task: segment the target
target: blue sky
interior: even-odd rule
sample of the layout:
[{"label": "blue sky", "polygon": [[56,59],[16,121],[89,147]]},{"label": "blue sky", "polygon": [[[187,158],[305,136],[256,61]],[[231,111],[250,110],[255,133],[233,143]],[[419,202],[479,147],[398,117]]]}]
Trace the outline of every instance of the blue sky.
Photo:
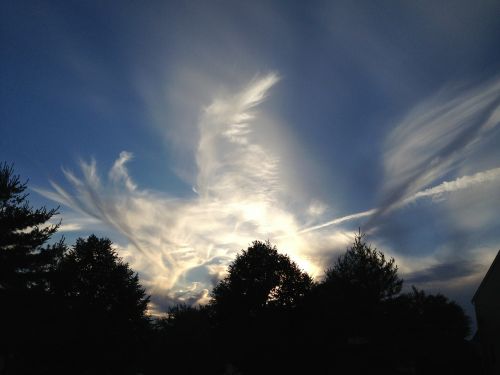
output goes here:
[{"label": "blue sky", "polygon": [[237,252],[255,239],[269,239],[318,278],[334,258],[347,247],[359,226],[367,233],[369,242],[395,258],[407,283],[454,297],[470,311],[469,300],[500,245],[500,127],[500,4],[496,1],[308,1],[185,1],[143,2],[3,1],[1,7],[0,159],[15,163],[16,171],[30,180],[32,204],[61,205],[62,231],[69,242],[94,232],[112,238],[152,294],[157,312],[173,301],[206,301],[208,291]]}]

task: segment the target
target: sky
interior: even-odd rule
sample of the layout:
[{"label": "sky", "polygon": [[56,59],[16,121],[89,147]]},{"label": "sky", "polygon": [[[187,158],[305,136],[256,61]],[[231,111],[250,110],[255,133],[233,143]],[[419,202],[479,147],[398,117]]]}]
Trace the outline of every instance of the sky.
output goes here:
[{"label": "sky", "polygon": [[112,239],[121,255],[139,275],[151,298],[151,312],[161,313],[174,303],[206,303],[211,289],[237,253],[256,240],[269,240],[318,280],[352,241],[359,227],[370,244],[395,259],[407,288],[414,286],[453,297],[473,316],[470,300],[500,246],[500,2],[496,1],[143,1],[6,1],[0,5],[0,160],[14,163],[16,172],[28,180],[32,205],[60,206],[61,230],[68,244],[92,233]]}]

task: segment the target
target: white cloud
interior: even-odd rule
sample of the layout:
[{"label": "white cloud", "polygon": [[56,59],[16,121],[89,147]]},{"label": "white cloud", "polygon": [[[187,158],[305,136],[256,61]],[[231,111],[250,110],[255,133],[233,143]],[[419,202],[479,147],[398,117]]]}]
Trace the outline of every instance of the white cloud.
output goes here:
[{"label": "white cloud", "polygon": [[448,173],[456,170],[460,163],[464,162],[472,151],[478,148],[487,136],[500,123],[500,80],[496,79],[471,89],[447,88],[419,105],[404,118],[387,137],[383,161],[385,170],[385,176],[381,204],[379,210],[381,214],[389,211],[403,201],[432,184],[437,182]]},{"label": "white cloud", "polygon": [[477,173],[471,176],[463,176],[451,181],[446,181],[434,187],[423,190],[416,193],[402,202],[405,204],[410,203],[424,197],[435,197],[443,195],[441,194],[467,189],[474,186],[496,181],[500,180],[500,168],[495,168],[486,171]]},{"label": "white cloud", "polygon": [[[479,172],[470,176],[463,176],[451,181],[445,181],[438,185],[418,192],[398,203],[394,208],[399,208],[423,198],[435,198],[440,197],[444,194],[467,189],[488,183],[500,181],[500,168],[495,168],[490,170]],[[378,211],[377,207],[372,209],[356,213],[333,219],[326,222],[302,229],[299,233],[306,233],[341,224],[350,221],[375,215]]]},{"label": "white cloud", "polygon": [[320,217],[325,213],[328,208],[328,206],[324,203],[318,200],[313,200],[309,205],[307,209],[307,213],[311,218]]},{"label": "white cloud", "polygon": [[121,152],[119,158],[115,162],[112,168],[109,173],[109,178],[114,184],[118,186],[122,183],[126,188],[126,189],[130,191],[134,191],[137,187],[130,177],[129,178],[128,172],[125,165],[128,161],[132,159],[132,153],[124,151]]},{"label": "white cloud", "polygon": [[[129,244],[120,247],[120,252],[139,274],[144,285],[153,296],[152,310],[157,312],[170,302],[205,302],[212,284],[224,274],[226,267],[240,249],[246,247],[255,239],[269,239],[307,271],[319,276],[337,250],[343,250],[352,240],[353,235],[341,226],[358,222],[377,213],[377,208],[320,223],[328,206],[316,200],[302,205],[289,204],[293,195],[283,176],[285,166],[278,154],[263,146],[254,132],[263,131],[256,108],[266,97],[270,89],[279,79],[275,73],[254,79],[240,91],[219,96],[203,109],[198,124],[198,140],[195,157],[197,169],[193,197],[181,199],[162,193],[140,189],[127,172],[126,163],[132,159],[132,153],[122,152],[109,172],[107,181],[101,182],[95,162],[81,162],[82,178],[64,169],[64,174],[73,188],[69,191],[52,181],[52,190],[36,190],[47,197],[71,208],[81,216],[94,218],[116,230],[128,239]],[[386,189],[403,186],[404,194],[389,203],[392,210],[414,201],[498,180],[500,173],[498,168],[442,183],[432,188],[416,190],[435,180],[461,156],[441,151],[468,133],[468,127],[460,117],[473,118],[473,114],[487,112],[489,117],[484,117],[474,129],[472,139],[476,141],[494,125],[493,96],[500,90],[497,83],[489,86],[489,94],[468,94],[452,101],[459,109],[447,103],[444,109],[431,111],[426,115],[434,126],[428,127],[423,118],[423,109],[418,109],[393,132],[389,142],[391,151],[385,158],[389,181]],[[418,153],[426,151],[427,138],[439,135],[445,139],[438,141],[439,151],[433,153],[445,157],[432,163],[430,172],[425,171],[426,162]],[[419,265],[432,264],[432,260],[414,262],[398,256],[406,271]],[[408,183],[405,179],[416,174],[418,182]],[[436,124],[445,127],[451,134],[435,128]],[[469,147],[473,141],[458,142],[464,147]],[[292,207],[305,207],[306,215]],[[400,159],[408,159],[409,171]],[[458,132],[451,131],[456,123],[460,124]]]},{"label": "white cloud", "polygon": [[155,297],[156,304],[161,305],[160,297],[172,301],[204,301],[207,297],[207,291],[223,272],[236,253],[256,239],[270,239],[308,271],[317,272],[316,267],[300,251],[312,240],[298,234],[300,226],[296,217],[287,207],[286,187],[281,180],[279,157],[256,142],[253,132],[256,119],[256,106],[264,100],[269,90],[278,80],[277,75],[272,73],[262,77],[257,77],[239,92],[219,97],[203,110],[199,123],[199,139],[196,155],[198,171],[194,190],[198,194],[193,198],[179,199],[167,195],[139,189],[128,173],[125,165],[133,156],[127,152],[122,152],[110,171],[106,182],[100,180],[95,161],[81,162],[82,178],[69,171],[63,171],[72,188],[70,192],[53,182],[51,191],[37,189],[40,193],[84,215],[95,218],[124,235],[131,243],[120,250],[134,269],[140,272],[143,283]]}]

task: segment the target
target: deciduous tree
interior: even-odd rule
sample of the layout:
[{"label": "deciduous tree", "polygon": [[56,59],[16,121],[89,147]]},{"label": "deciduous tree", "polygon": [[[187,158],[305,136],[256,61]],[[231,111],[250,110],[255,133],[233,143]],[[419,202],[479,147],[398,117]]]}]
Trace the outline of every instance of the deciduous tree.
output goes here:
[{"label": "deciduous tree", "polygon": [[144,351],[149,319],[146,313],[149,299],[139,282],[138,275],[119,257],[110,240],[92,235],[85,239],[80,237],[60,262],[54,287],[55,292],[64,302],[65,309],[64,314],[69,331],[67,337],[74,349],[69,355],[86,371],[91,372],[117,374],[135,373],[141,366],[141,356]]},{"label": "deciduous tree", "polygon": [[222,363],[235,368],[244,373],[285,373],[290,373],[289,362],[284,359],[291,353],[290,349],[296,346],[297,335],[295,313],[295,309],[311,289],[313,282],[310,276],[304,272],[286,255],[279,253],[276,247],[267,242],[255,241],[248,249],[241,252],[229,267],[228,274],[213,290],[210,306],[216,326],[217,341],[220,345],[219,357]]},{"label": "deciduous tree", "polygon": [[228,275],[218,283],[212,292],[212,304],[216,314],[220,314],[222,318],[227,315],[242,314],[249,316],[255,316],[267,308],[273,308],[290,309],[296,306],[311,288],[313,284],[311,277],[300,269],[287,255],[279,253],[276,247],[267,242],[254,241],[252,246],[238,254],[233,263],[229,266]]}]

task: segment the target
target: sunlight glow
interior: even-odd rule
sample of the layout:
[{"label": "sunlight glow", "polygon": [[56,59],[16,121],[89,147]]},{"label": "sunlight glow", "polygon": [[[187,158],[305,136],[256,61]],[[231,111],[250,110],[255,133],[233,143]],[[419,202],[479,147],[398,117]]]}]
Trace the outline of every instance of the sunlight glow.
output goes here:
[{"label": "sunlight glow", "polygon": [[[256,141],[253,126],[259,117],[256,108],[267,96],[270,89],[279,79],[275,73],[256,78],[240,91],[223,97],[217,97],[202,112],[199,122],[199,136],[195,157],[197,168],[196,185],[193,189],[197,195],[188,199],[177,199],[168,195],[139,189],[128,173],[126,165],[132,158],[132,153],[122,151],[109,172],[107,181],[103,183],[98,174],[95,161],[81,162],[82,178],[64,169],[64,173],[73,190],[68,191],[52,181],[52,190],[37,189],[41,194],[72,209],[83,217],[89,217],[117,230],[129,240],[129,244],[120,248],[121,254],[140,275],[143,284],[153,296],[151,311],[161,311],[163,306],[176,302],[201,303],[208,301],[210,288],[224,275],[227,266],[239,251],[246,248],[253,240],[270,240],[280,251],[289,255],[300,267],[314,276],[321,277],[333,254],[344,249],[352,240],[351,230],[344,229],[344,225],[375,216],[388,208],[399,208],[418,199],[463,189],[500,179],[500,173],[498,168],[428,187],[454,161],[455,155],[450,156],[448,161],[431,165],[430,171],[421,171],[422,163],[414,165],[423,180],[395,200],[383,202],[381,207],[328,220],[324,216],[327,206],[319,201],[304,205],[306,212],[295,212],[282,177],[283,168],[279,157]],[[393,154],[388,151],[385,159],[390,185],[398,187],[407,176],[403,159],[409,157],[404,148],[417,152],[430,136],[440,131],[430,127],[412,129],[422,120],[418,109],[390,137]],[[418,261],[400,256],[398,260],[405,271],[428,267],[436,263],[436,258],[432,255]],[[466,112],[468,103],[479,95],[486,103],[473,105],[476,111],[482,111],[500,88],[496,83],[484,94],[464,96],[462,106]],[[444,117],[446,128],[461,115],[459,107],[444,115],[439,110],[428,112],[436,126]],[[478,125],[477,138],[493,126],[487,121]],[[65,223],[65,230],[74,230],[81,222]],[[411,132],[421,133],[415,142]]]}]

